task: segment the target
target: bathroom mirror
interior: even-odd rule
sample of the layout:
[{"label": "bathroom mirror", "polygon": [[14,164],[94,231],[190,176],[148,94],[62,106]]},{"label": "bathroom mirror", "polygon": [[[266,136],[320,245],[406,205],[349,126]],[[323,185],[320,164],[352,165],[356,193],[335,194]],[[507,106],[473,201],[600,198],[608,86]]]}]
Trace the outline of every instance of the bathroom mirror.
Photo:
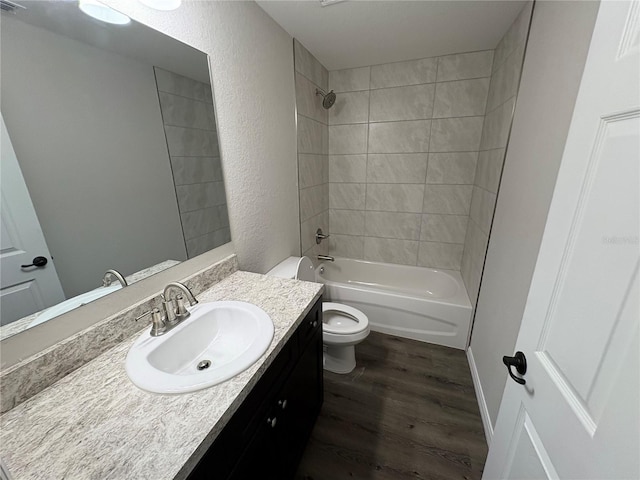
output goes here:
[{"label": "bathroom mirror", "polygon": [[230,235],[207,54],[132,20],[121,26],[102,22],[83,14],[75,1],[28,1],[23,7],[1,14],[2,210],[0,331],[2,339],[119,289],[122,283],[112,274],[103,287],[103,276],[108,269],[118,270],[129,284],[230,241]]}]

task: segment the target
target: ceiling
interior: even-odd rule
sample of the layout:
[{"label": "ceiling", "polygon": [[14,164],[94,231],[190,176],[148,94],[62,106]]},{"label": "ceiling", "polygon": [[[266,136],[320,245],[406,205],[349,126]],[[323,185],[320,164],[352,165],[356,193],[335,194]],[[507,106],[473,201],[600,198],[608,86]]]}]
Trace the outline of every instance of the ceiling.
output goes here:
[{"label": "ceiling", "polygon": [[398,0],[372,1],[351,0],[322,7],[319,0],[276,1],[258,0],[259,6],[290,34],[301,42],[327,69],[332,70],[408,60],[461,52],[494,49],[526,2],[518,0],[478,1],[402,1]]}]

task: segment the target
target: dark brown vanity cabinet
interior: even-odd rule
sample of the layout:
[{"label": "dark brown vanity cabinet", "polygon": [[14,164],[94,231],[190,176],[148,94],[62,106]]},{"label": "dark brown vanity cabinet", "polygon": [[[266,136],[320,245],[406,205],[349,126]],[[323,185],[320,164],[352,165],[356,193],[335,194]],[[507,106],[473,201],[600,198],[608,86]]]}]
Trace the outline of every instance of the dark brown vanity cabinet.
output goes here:
[{"label": "dark brown vanity cabinet", "polygon": [[189,476],[190,480],[207,479],[247,480],[251,479],[282,480],[293,478],[300,459],[323,401],[322,303],[319,299],[243,403]]}]

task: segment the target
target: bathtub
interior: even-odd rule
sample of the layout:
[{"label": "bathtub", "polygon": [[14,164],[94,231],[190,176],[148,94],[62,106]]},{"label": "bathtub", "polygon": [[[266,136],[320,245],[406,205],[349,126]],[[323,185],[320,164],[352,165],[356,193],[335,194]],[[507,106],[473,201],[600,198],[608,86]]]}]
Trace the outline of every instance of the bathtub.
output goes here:
[{"label": "bathtub", "polygon": [[347,304],[359,309],[367,315],[372,330],[393,335],[461,349],[465,349],[470,326],[472,309],[460,273],[453,271],[372,262],[335,257],[335,262],[322,262],[316,269],[317,281],[325,284],[325,300]]}]

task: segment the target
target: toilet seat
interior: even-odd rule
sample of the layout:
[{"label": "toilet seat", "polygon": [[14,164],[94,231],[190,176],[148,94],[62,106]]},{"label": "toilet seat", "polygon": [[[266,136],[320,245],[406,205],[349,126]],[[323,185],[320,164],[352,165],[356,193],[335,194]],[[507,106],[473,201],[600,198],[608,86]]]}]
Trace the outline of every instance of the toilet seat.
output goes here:
[{"label": "toilet seat", "polygon": [[364,313],[350,306],[338,303],[330,302],[323,302],[323,332],[335,335],[354,335],[368,330],[368,319]]},{"label": "toilet seat", "polygon": [[[339,374],[345,374],[353,371],[356,365],[355,346],[364,340],[370,333],[368,318],[364,313],[350,306],[331,302],[322,302],[323,312],[322,337],[323,343],[323,368],[328,371]],[[286,259],[271,269],[267,274],[272,276],[313,282],[317,281],[313,264],[308,257],[292,257]]]}]

